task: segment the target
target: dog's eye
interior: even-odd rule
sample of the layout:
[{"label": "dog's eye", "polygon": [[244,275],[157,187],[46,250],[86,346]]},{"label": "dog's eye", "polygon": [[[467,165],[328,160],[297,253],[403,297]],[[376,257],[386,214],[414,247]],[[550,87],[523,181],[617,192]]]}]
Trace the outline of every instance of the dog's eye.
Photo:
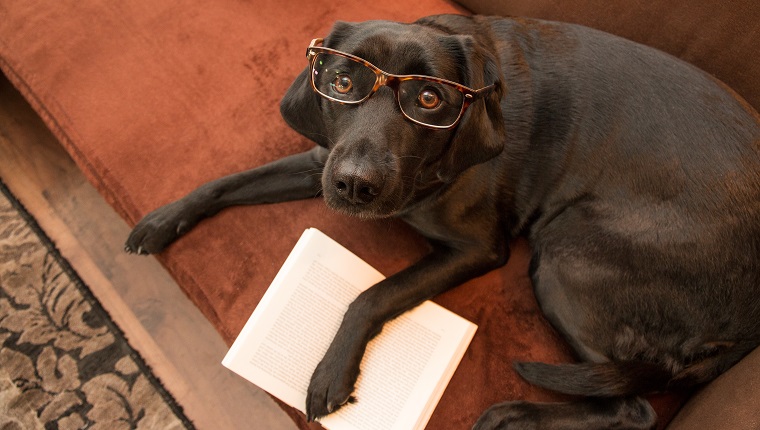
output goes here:
[{"label": "dog's eye", "polygon": [[441,102],[439,95],[434,91],[430,89],[425,89],[419,93],[418,97],[418,101],[420,106],[426,109],[433,109],[437,107]]},{"label": "dog's eye", "polygon": [[332,84],[333,89],[337,92],[341,94],[347,94],[352,88],[352,81],[350,77],[344,73],[340,75],[336,76]]}]

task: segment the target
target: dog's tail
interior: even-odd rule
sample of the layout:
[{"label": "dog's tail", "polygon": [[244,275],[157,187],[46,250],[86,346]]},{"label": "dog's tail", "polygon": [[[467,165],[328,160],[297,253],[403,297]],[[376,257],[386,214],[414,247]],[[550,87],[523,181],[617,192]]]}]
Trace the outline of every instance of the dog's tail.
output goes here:
[{"label": "dog's tail", "polygon": [[750,349],[734,347],[694,362],[674,372],[661,365],[653,363],[638,361],[566,364],[549,364],[534,362],[519,362],[514,365],[516,371],[526,380],[535,385],[565,394],[599,397],[613,397],[643,394],[670,389],[686,388],[708,382],[724,372],[748,353]]},{"label": "dog's tail", "polygon": [[601,397],[612,397],[649,392],[658,390],[663,381],[667,382],[672,378],[672,374],[661,367],[643,362],[616,362],[594,363],[560,364],[555,365],[536,362],[521,362],[514,365],[516,371],[526,380],[531,383],[557,392],[574,395]]}]

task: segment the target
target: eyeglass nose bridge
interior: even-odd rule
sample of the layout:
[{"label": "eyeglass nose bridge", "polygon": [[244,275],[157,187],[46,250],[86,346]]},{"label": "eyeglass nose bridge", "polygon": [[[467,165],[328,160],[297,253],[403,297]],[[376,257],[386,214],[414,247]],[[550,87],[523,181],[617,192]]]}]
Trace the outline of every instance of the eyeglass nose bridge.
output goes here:
[{"label": "eyeglass nose bridge", "polygon": [[398,99],[399,91],[399,85],[401,81],[399,78],[389,73],[383,71],[377,68],[375,71],[377,78],[374,86],[370,94],[370,96],[374,95],[381,87],[386,86],[393,90],[395,96],[400,106],[400,100]]},{"label": "eyeglass nose bridge", "polygon": [[427,126],[430,126],[415,119],[405,112],[402,103],[399,92],[400,84],[404,81],[401,77],[391,74],[376,67],[375,71],[377,78],[374,86],[369,95],[362,100],[362,102],[366,101],[374,95],[381,88],[385,86],[392,90],[394,94],[395,103],[398,110],[403,116],[415,123]]}]

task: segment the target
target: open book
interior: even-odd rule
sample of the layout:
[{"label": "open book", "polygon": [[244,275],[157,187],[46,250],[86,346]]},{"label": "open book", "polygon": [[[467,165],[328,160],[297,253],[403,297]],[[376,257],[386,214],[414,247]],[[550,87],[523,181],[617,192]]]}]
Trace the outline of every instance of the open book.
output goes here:
[{"label": "open book", "polygon": [[[304,411],[307,390],[312,373],[328,348],[349,305],[358,294],[383,279],[383,275],[333,240],[316,229],[308,229],[303,234],[222,362],[227,367],[291,406]],[[474,324],[429,301],[386,324],[380,335],[371,341],[361,364],[361,371],[354,395],[357,401],[320,420],[321,425],[331,430],[410,429],[424,428],[477,329]]]}]

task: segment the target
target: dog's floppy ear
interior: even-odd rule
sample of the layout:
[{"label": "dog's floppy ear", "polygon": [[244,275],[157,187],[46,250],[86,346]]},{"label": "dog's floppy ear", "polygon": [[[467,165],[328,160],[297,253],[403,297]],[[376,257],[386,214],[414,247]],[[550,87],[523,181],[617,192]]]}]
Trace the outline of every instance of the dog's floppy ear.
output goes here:
[{"label": "dog's floppy ear", "polygon": [[289,126],[299,133],[323,147],[328,147],[328,140],[320,103],[320,97],[311,87],[309,72],[309,67],[302,71],[288,89],[280,104],[280,111],[283,118]]},{"label": "dog's floppy ear", "polygon": [[466,65],[466,84],[472,88],[477,89],[496,83],[496,89],[483,99],[474,101],[468,108],[457,127],[449,146],[441,161],[437,177],[445,182],[451,182],[462,172],[470,167],[488,160],[500,154],[504,148],[506,135],[500,104],[504,91],[497,59],[470,36],[444,36],[444,46],[453,51],[454,58],[462,58]]},{"label": "dog's floppy ear", "polygon": [[[289,126],[299,133],[312,140],[321,146],[328,147],[329,140],[327,135],[321,107],[321,97],[313,89],[310,82],[309,67],[306,67],[298,76],[288,89],[280,104],[281,115]],[[330,34],[325,40],[324,45],[334,45],[347,36],[352,30],[354,26],[350,23],[337,21]]]}]

